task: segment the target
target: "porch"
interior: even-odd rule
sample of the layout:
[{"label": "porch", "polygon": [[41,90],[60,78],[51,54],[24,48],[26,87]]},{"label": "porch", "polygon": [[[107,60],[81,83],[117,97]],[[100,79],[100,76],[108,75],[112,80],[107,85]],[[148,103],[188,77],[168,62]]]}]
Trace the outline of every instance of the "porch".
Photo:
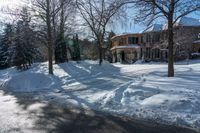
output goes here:
[{"label": "porch", "polygon": [[112,51],[113,58],[113,62],[129,63],[131,63],[137,61],[139,58],[140,60],[140,46],[136,44],[131,44],[133,45],[126,45],[120,46],[116,46],[111,49]]}]

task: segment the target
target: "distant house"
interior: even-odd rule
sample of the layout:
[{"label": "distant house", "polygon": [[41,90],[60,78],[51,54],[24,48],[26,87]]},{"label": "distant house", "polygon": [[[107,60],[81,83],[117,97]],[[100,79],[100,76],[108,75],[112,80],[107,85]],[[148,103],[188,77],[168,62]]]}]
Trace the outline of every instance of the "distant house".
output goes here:
[{"label": "distant house", "polygon": [[111,42],[112,40],[112,48],[111,48],[113,56],[113,62],[129,62],[133,60],[138,60],[140,56],[140,48],[143,42],[142,34],[126,34],[124,35],[120,35],[112,37]]},{"label": "distant house", "polygon": [[[166,29],[167,25],[155,24],[154,24],[141,33],[135,34],[126,34],[115,36],[111,39],[112,43],[112,48],[111,48],[113,56],[113,62],[126,62],[128,63],[133,62],[140,59],[148,61],[167,61],[168,57],[168,34]],[[200,53],[200,21],[196,19],[192,18],[184,17],[180,19],[179,19],[175,25],[174,30],[174,59],[177,60],[181,60],[189,58],[191,58],[194,54],[197,55]]]}]

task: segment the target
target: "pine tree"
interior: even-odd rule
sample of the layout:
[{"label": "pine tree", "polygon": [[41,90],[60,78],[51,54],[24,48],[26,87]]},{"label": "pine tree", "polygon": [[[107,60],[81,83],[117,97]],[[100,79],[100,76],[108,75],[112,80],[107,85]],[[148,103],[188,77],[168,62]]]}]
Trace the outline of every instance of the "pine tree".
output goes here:
[{"label": "pine tree", "polygon": [[9,67],[10,65],[11,67],[11,53],[13,53],[12,49],[13,39],[13,26],[10,24],[6,24],[5,27],[3,35],[0,42],[0,69]]},{"label": "pine tree", "polygon": [[24,43],[23,44],[22,27],[23,23],[22,21],[18,21],[17,24],[16,30],[15,43],[15,55],[13,55],[14,57],[13,63],[16,67],[17,66],[18,69],[22,69],[23,67],[23,69],[27,68],[26,65],[26,47]]},{"label": "pine tree", "polygon": [[33,62],[33,61],[37,56],[39,52],[38,51],[34,44],[37,41],[33,38],[35,38],[35,34],[33,30],[30,25],[31,19],[26,8],[23,8],[22,12],[21,13],[21,21],[20,19],[17,23],[15,37],[15,49],[14,58],[13,62],[15,66],[17,66],[18,69],[28,69],[28,68]]},{"label": "pine tree", "polygon": [[58,63],[62,63],[66,61],[68,62],[67,52],[66,41],[65,43],[64,33],[60,33],[57,38],[55,46],[55,62]]},{"label": "pine tree", "polygon": [[33,62],[33,60],[37,58],[40,54],[40,51],[39,53],[37,46],[36,48],[35,43],[37,43],[36,38],[35,40],[36,36],[36,35],[33,28],[30,24],[31,20],[30,14],[28,12],[26,8],[23,8],[22,13],[21,13],[23,25],[22,30],[23,43],[25,50],[24,52],[26,56],[26,60],[27,60],[29,67]]},{"label": "pine tree", "polygon": [[78,34],[76,34],[75,36],[74,34],[73,41],[73,48],[74,52],[73,50],[74,54],[74,60],[79,61],[77,60],[81,60],[80,52],[80,48],[78,38]]}]

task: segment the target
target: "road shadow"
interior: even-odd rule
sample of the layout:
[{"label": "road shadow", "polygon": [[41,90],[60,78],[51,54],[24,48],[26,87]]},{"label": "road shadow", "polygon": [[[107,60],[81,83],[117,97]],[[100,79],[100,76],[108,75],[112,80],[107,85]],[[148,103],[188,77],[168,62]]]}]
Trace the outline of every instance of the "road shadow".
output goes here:
[{"label": "road shadow", "polygon": [[[45,106],[41,106],[38,110],[34,110],[27,112],[33,117],[27,118],[30,119],[35,118],[36,120],[32,128],[28,127],[28,132],[47,133],[103,133],[158,133],[198,133],[191,130],[170,125],[164,125],[157,123],[149,121],[138,120],[129,118],[123,116],[119,116],[92,110],[87,110],[73,107],[69,108],[59,107],[61,106],[54,105],[45,102]],[[6,96],[10,95],[14,96],[17,100],[16,104],[24,110],[28,110],[28,107],[37,103],[44,103],[37,98],[37,94],[33,95],[18,94],[4,91],[2,96]],[[23,128],[19,127],[17,128],[9,129],[8,132],[25,132]],[[17,115],[24,115],[22,112]]]}]

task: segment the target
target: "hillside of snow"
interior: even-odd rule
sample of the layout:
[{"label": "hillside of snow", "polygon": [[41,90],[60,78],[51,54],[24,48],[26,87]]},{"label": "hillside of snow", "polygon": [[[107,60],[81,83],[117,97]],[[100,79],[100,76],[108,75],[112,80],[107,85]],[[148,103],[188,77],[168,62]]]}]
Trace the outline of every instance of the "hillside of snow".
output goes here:
[{"label": "hillside of snow", "polygon": [[193,128],[200,131],[200,76],[200,60],[190,61],[189,65],[185,62],[180,62],[175,65],[175,78],[167,78],[167,64],[163,63],[154,63],[144,64],[140,63],[131,65],[113,64],[105,63],[100,67],[96,61],[85,60],[87,61],[65,63],[57,65],[54,65],[54,76],[48,75],[47,63],[42,63],[34,64],[32,68],[26,71],[20,72],[12,68],[4,70],[0,70],[0,85],[7,91],[11,91],[15,93],[28,94],[37,93],[37,97],[43,100],[62,106],[77,106],[83,108],[99,110],[128,116],[141,119],[147,119],[155,121]]}]

